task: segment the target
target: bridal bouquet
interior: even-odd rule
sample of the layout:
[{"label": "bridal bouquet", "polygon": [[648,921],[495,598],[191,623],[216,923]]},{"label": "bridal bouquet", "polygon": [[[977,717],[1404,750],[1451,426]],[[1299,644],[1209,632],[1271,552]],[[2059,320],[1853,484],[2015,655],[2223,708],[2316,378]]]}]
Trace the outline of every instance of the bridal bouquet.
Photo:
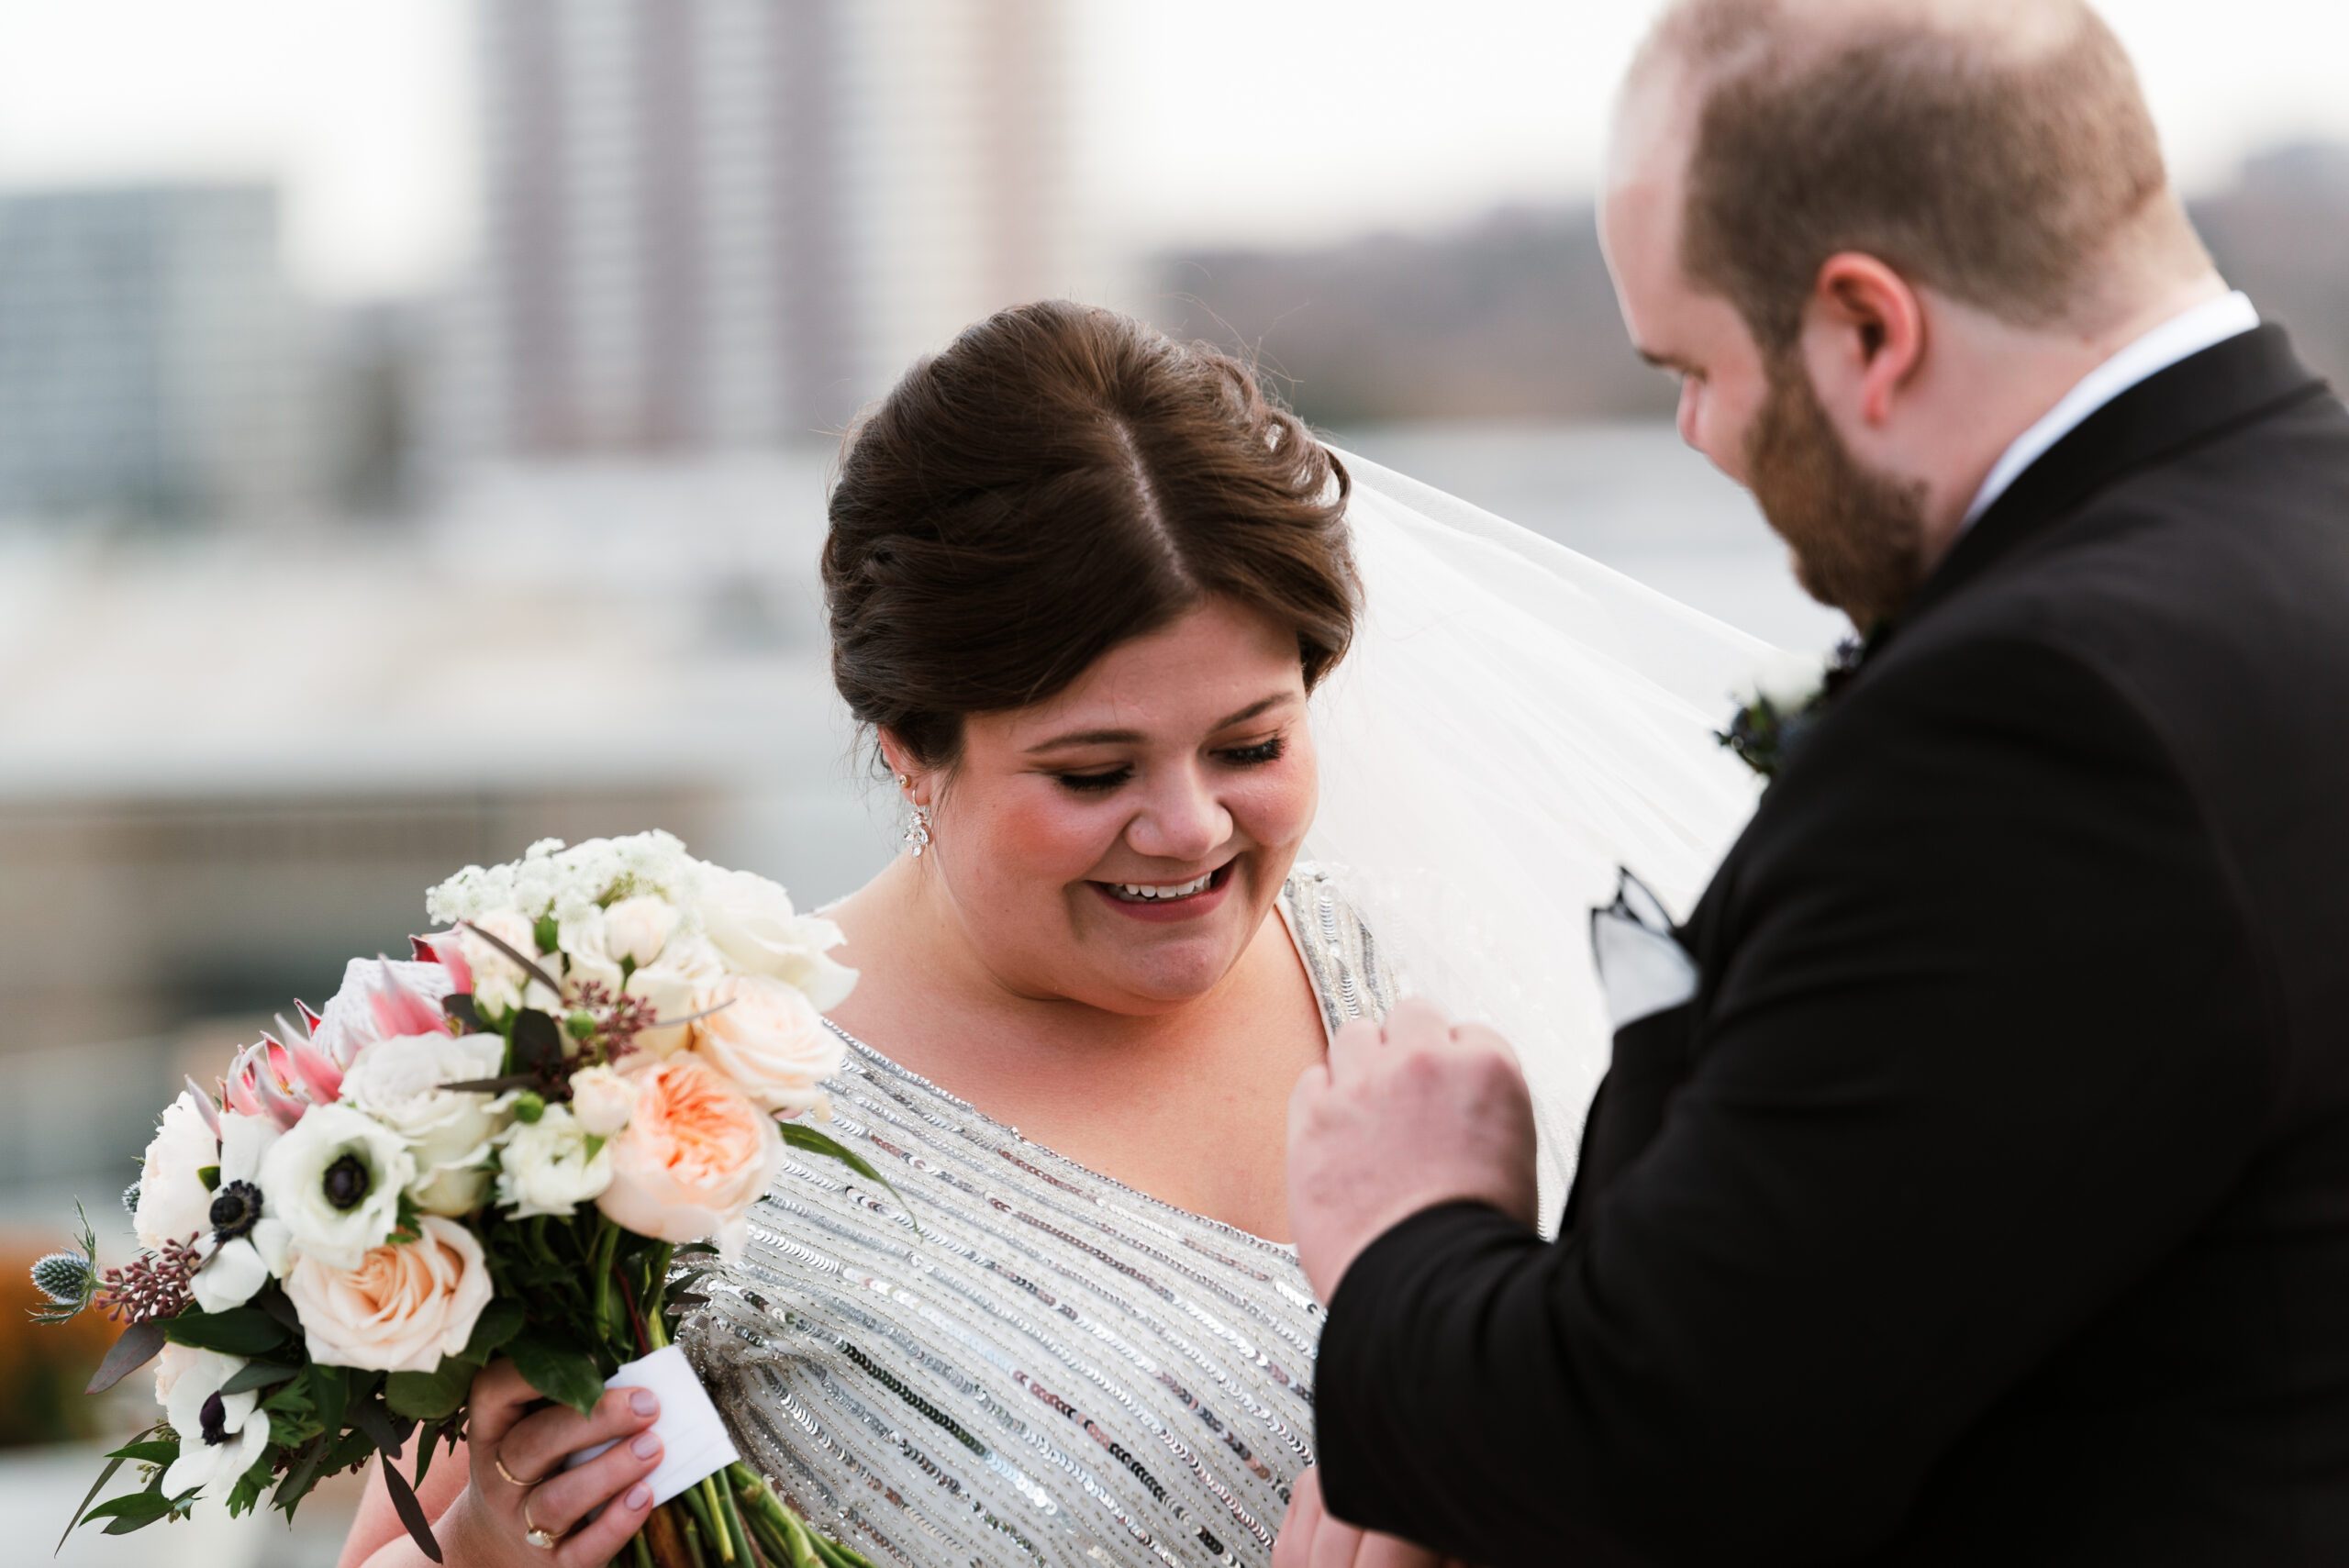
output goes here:
[{"label": "bridal bouquet", "polygon": [[[809,1124],[829,1114],[818,1084],[841,1065],[841,1047],[819,1019],[856,979],[826,953],[842,939],[831,922],[796,913],[780,885],[691,859],[675,838],[657,832],[573,846],[543,841],[513,864],[464,870],[429,895],[428,912],[448,929],[414,940],[412,960],[353,960],[334,998],[239,1051],[215,1090],[195,1084],[167,1107],[127,1202],[142,1254],[101,1276],[86,1222],[80,1250],[45,1257],[34,1272],[58,1321],[92,1307],[127,1326],[90,1387],[97,1393],[152,1360],[166,1418],[117,1452],[74,1516],[122,1534],[218,1497],[234,1516],[269,1501],[290,1515],[317,1480],[383,1454],[385,1486],[412,1536],[436,1562],[441,1555],[416,1495],[438,1446],[463,1437],[471,1381],[492,1356],[509,1356],[540,1394],[587,1412],[611,1382],[645,1381],[643,1357],[682,1363],[669,1339],[696,1252],[732,1256],[788,1145],[840,1160],[877,1183],[877,1173]],[[862,1558],[812,1534],[738,1458],[688,1368],[669,1366],[661,1386],[691,1388],[674,1431],[665,1398],[656,1508],[631,1550],[640,1564],[856,1564]],[[90,1506],[123,1462],[145,1467],[146,1488]],[[396,1465],[414,1439],[413,1479]]]}]

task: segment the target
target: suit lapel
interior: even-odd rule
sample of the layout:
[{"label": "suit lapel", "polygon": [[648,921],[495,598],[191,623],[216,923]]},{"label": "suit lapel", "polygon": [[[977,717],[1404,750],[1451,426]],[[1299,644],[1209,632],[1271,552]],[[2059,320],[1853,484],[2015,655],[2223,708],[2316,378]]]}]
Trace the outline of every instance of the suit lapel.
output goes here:
[{"label": "suit lapel", "polygon": [[[2326,384],[2299,362],[2282,328],[2268,324],[2195,354],[2130,388],[2087,417],[2027,469],[1960,539],[1898,621],[1877,628],[1866,640],[1862,671],[1904,629],[1987,573],[1996,563],[2051,529],[2111,484],[2251,421],[2326,391]],[[1694,1000],[1628,1026],[1615,1036],[1611,1066],[1592,1104],[1563,1222],[1566,1232],[1575,1229],[1612,1178],[1641,1153],[1661,1128],[1670,1098],[1701,1057],[1701,1023],[1726,958],[1719,926],[1719,901],[1747,842],[1742,837],[1679,934],[1700,967],[1699,987]]]}]

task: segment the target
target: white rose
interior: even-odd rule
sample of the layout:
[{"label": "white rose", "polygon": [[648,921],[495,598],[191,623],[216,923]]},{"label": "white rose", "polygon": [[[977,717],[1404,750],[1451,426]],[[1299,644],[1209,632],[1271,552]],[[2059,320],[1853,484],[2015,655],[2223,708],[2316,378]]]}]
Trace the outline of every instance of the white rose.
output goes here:
[{"label": "white rose", "polygon": [[440,1216],[424,1216],[417,1240],[380,1245],[364,1252],[352,1268],[340,1268],[306,1252],[295,1260],[284,1287],[303,1324],[309,1357],[317,1362],[392,1372],[434,1372],[443,1357],[464,1350],[480,1313],[493,1294],[481,1244],[465,1226]]},{"label": "white rose", "polygon": [[563,918],[559,927],[558,945],[565,965],[562,976],[566,1001],[577,1002],[584,987],[592,983],[601,987],[604,1000],[607,1003],[619,997],[623,982],[622,968],[607,946],[605,911],[591,904]]},{"label": "white rose", "polygon": [[227,1488],[266,1452],[270,1433],[269,1418],[258,1409],[262,1391],[225,1394],[222,1386],[249,1364],[244,1359],[208,1351],[196,1351],[177,1369],[164,1400],[168,1420],[180,1438],[180,1453],[165,1472],[163,1485],[166,1496],[175,1496],[192,1488]]},{"label": "white rose", "polygon": [[649,895],[639,895],[617,901],[605,911],[604,931],[606,950],[615,960],[629,960],[639,969],[654,963],[679,924],[681,913],[664,898]]},{"label": "white rose", "polygon": [[637,1089],[631,1080],[601,1064],[572,1074],[570,1084],[572,1092],[571,1111],[588,1132],[607,1138],[626,1127],[633,1109]]},{"label": "white rose", "polygon": [[450,1091],[442,1085],[496,1077],[504,1069],[506,1045],[501,1036],[484,1033],[456,1038],[441,1033],[394,1038],[370,1046],[345,1078],[342,1101],[405,1138],[418,1167],[408,1192],[424,1212],[451,1216],[462,1215],[479,1207],[487,1188],[486,1161],[491,1141],[505,1121],[487,1093]]},{"label": "white rose", "polygon": [[[473,975],[476,1007],[498,1013],[515,1010],[528,1000],[529,1006],[551,1008],[556,1001],[526,976],[521,968],[472,929],[461,928],[462,951]],[[525,956],[537,957],[534,922],[518,909],[501,908],[473,917],[468,925],[494,936]]]},{"label": "white rose", "polygon": [[[685,1018],[696,1010],[694,998],[702,988],[728,973],[725,959],[707,941],[694,937],[671,941],[657,962],[635,971],[627,983],[627,992],[653,1006],[657,1020]],[[634,1043],[649,1061],[663,1058],[689,1043],[690,1027],[683,1024],[645,1029],[637,1035]]]},{"label": "white rose", "polygon": [[297,1253],[328,1267],[355,1268],[369,1251],[382,1244],[396,1226],[399,1196],[417,1178],[417,1163],[401,1135],[351,1107],[340,1104],[313,1108],[269,1149],[262,1162],[261,1182],[267,1215],[285,1223]]},{"label": "white rose", "polygon": [[145,1150],[133,1228],[141,1245],[150,1250],[159,1250],[168,1241],[189,1241],[210,1229],[211,1192],[204,1184],[198,1172],[219,1163],[219,1142],[211,1127],[186,1091],[164,1108],[157,1133]]},{"label": "white rose", "polygon": [[707,1014],[696,1021],[694,1052],[736,1084],[766,1111],[797,1113],[827,1103],[819,1084],[841,1068],[845,1053],[844,1044],[825,1024],[810,999],[796,987],[765,975],[733,975],[705,988],[696,995],[696,1010]]},{"label": "white rose", "polygon": [[820,1013],[838,1006],[853,987],[856,973],[823,955],[844,940],[838,927],[827,918],[797,915],[785,888],[752,873],[710,869],[706,874],[697,902],[707,937],[732,965],[746,973],[770,975],[800,987]]},{"label": "white rose", "polygon": [[562,1105],[549,1105],[536,1122],[517,1122],[505,1136],[496,1201],[517,1219],[541,1214],[569,1218],[580,1204],[596,1199],[609,1186],[612,1177],[611,1149]]}]

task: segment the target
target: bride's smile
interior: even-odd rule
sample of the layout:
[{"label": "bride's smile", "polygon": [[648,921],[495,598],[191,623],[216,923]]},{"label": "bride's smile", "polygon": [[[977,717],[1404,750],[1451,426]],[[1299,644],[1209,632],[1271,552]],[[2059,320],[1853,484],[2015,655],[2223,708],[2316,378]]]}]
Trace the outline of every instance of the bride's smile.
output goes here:
[{"label": "bride's smile", "polygon": [[[934,840],[926,855],[895,868],[896,894],[939,939],[926,948],[926,969],[1026,1001],[1076,1002],[1111,1015],[1140,1018],[1176,1011],[1226,984],[1260,935],[1314,815],[1318,781],[1296,637],[1265,616],[1225,599],[1209,599],[1160,631],[1117,645],[1055,696],[1017,710],[969,716],[954,762],[930,768],[892,753],[913,803],[927,813]],[[849,919],[852,942],[871,923]]]}]

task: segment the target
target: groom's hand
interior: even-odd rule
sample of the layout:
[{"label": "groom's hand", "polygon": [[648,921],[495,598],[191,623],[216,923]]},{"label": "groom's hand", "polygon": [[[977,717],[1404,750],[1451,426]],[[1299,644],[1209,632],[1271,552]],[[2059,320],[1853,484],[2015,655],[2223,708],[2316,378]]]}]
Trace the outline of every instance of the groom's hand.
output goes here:
[{"label": "groom's hand", "polygon": [[1330,1303],[1353,1259],[1384,1231],[1423,1208],[1455,1200],[1485,1201],[1529,1225],[1536,1224],[1535,1131],[1531,1098],[1513,1056],[1498,1033],[1476,1024],[1452,1027],[1434,1005],[1415,998],[1397,1005],[1382,1026],[1361,1020],[1347,1025],[1334,1037],[1326,1063],[1307,1069],[1294,1091],[1290,1106],[1287,1173],[1290,1221],[1303,1268],[1322,1302]]}]

